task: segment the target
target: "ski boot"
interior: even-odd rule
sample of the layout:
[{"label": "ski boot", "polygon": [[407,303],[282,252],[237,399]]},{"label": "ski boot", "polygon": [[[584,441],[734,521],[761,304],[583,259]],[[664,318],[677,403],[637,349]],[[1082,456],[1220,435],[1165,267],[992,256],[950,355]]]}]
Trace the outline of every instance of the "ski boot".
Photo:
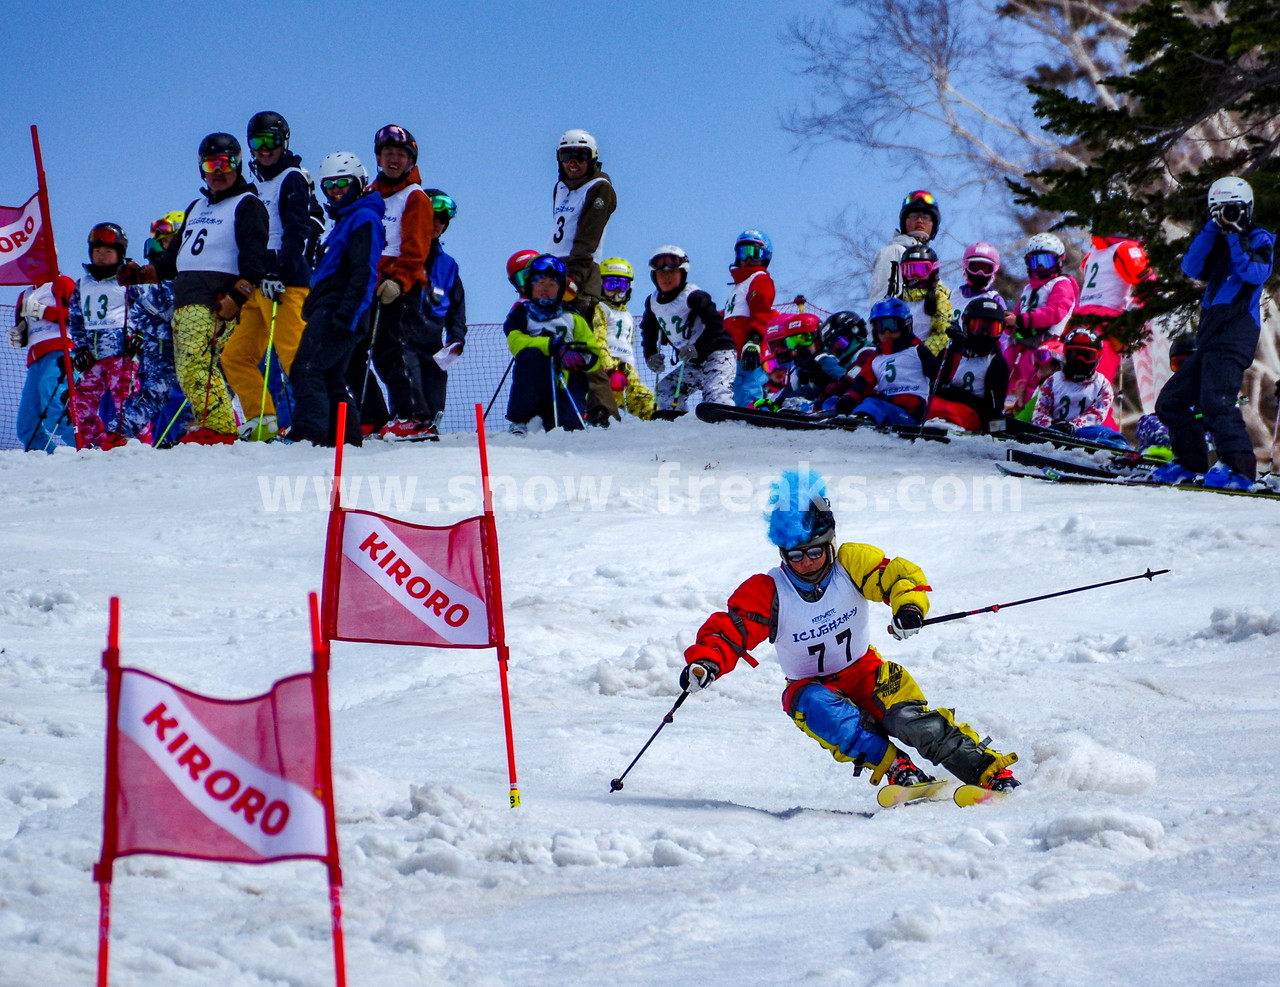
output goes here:
[{"label": "ski boot", "polygon": [[886,775],[886,784],[898,786],[908,786],[933,782],[934,778],[928,775],[908,758],[900,755],[894,761]]},{"label": "ski boot", "polygon": [[1008,793],[1021,784],[1014,776],[1010,768],[1005,768],[995,774],[985,783],[984,787],[991,791],[1001,793]]}]

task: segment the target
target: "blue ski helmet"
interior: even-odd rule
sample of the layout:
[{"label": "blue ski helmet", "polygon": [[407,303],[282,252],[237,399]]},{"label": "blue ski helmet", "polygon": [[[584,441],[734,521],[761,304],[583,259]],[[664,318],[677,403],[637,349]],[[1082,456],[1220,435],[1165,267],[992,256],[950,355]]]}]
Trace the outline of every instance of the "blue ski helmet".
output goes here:
[{"label": "blue ski helmet", "polygon": [[807,469],[785,471],[771,486],[768,511],[763,515],[768,524],[768,537],[773,544],[784,551],[831,543],[834,539],[835,520],[828,497],[825,480],[819,474]]},{"label": "blue ski helmet", "polygon": [[[873,335],[876,335],[881,328],[893,328],[897,330],[904,330],[909,334],[913,334],[913,317],[909,307],[902,299],[892,298],[885,298],[875,304],[872,308],[869,315],[869,321]],[[887,326],[883,320],[898,320],[899,324],[895,326]]]},{"label": "blue ski helmet", "polygon": [[771,240],[768,235],[758,230],[747,230],[739,234],[735,242],[734,250],[735,266],[742,266],[754,264],[767,267],[772,257],[773,250]]},{"label": "blue ski helmet", "polygon": [[558,299],[563,297],[567,284],[567,272],[563,261],[553,255],[547,254],[541,254],[529,261],[523,272],[524,297],[532,298],[531,289],[533,281],[538,278],[550,276],[559,283],[559,294]]}]

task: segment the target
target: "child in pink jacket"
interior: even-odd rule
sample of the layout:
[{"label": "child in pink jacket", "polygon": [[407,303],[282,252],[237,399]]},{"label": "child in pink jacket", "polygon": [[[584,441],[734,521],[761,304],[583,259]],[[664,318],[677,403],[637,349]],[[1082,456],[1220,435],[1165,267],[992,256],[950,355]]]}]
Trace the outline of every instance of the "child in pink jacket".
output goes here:
[{"label": "child in pink jacket", "polygon": [[1041,233],[1030,237],[1024,257],[1028,274],[1028,281],[1012,311],[1006,314],[1005,358],[1010,368],[1009,389],[1005,404],[1005,413],[1016,414],[1030,401],[1037,382],[1034,351],[1046,343],[1059,339],[1078,303],[1080,287],[1073,278],[1062,273],[1066,250],[1061,240],[1053,234]]}]

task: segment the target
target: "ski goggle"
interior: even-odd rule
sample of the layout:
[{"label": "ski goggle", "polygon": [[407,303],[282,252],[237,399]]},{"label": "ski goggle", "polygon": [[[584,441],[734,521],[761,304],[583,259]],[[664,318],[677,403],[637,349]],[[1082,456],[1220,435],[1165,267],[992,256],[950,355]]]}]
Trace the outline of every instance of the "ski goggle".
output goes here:
[{"label": "ski goggle", "polygon": [[118,246],[124,238],[121,231],[111,226],[95,227],[90,233],[88,240],[90,246]]},{"label": "ski goggle", "polygon": [[224,174],[238,171],[239,161],[234,155],[216,155],[200,159],[200,169],[204,174],[209,175],[220,173]]},{"label": "ski goggle", "polygon": [[826,340],[826,348],[835,355],[839,356],[855,346],[855,342],[853,338],[846,334],[841,334],[836,336],[830,337]]},{"label": "ski goggle", "polygon": [[735,246],[735,258],[739,263],[746,262],[763,263],[765,253],[763,245],[756,243],[743,243]]},{"label": "ski goggle", "polygon": [[920,205],[924,205],[931,206],[936,205],[936,200],[932,193],[925,190],[917,190],[909,193],[903,200],[903,206]]},{"label": "ski goggle", "polygon": [[375,136],[375,147],[380,148],[388,144],[410,147],[414,143],[408,132],[402,127],[395,125],[388,125],[378,130]]},{"label": "ski goggle", "polygon": [[607,292],[618,293],[622,293],[631,289],[632,283],[632,279],[622,276],[607,276],[602,278],[602,289]]},{"label": "ski goggle", "polygon": [[826,545],[818,545],[803,549],[796,549],[786,550],[782,552],[783,557],[789,562],[794,564],[799,563],[804,559],[813,560],[818,560],[826,555]]},{"label": "ski goggle", "polygon": [[681,268],[683,262],[678,258],[672,255],[664,255],[654,258],[651,262],[651,269],[655,271],[673,270],[677,270]]},{"label": "ski goggle", "polygon": [[1042,347],[1033,350],[1033,363],[1040,365],[1044,365],[1062,361],[1063,356],[1061,351],[1056,349]]},{"label": "ski goggle", "polygon": [[439,193],[431,197],[433,212],[437,214],[446,214],[448,219],[452,220],[457,214],[457,206],[455,200],[450,196],[444,193]]},{"label": "ski goggle", "polygon": [[964,269],[967,273],[982,276],[993,276],[995,272],[995,266],[993,262],[987,259],[978,257],[973,257],[964,262]]},{"label": "ski goggle", "polygon": [[322,179],[321,186],[324,191],[330,191],[335,189],[344,190],[355,184],[357,180],[351,176],[340,176],[336,177]]},{"label": "ski goggle", "polygon": [[1049,251],[1037,251],[1026,255],[1025,259],[1028,272],[1046,272],[1055,270],[1060,266],[1061,258],[1056,254]]},{"label": "ski goggle", "polygon": [[902,320],[896,317],[879,317],[871,320],[870,324],[873,332],[878,335],[885,332],[900,332],[905,330],[905,326]]},{"label": "ski goggle", "polygon": [[901,271],[903,278],[909,281],[923,281],[931,277],[938,269],[938,262],[928,261],[906,261],[901,266]]},{"label": "ski goggle", "polygon": [[157,238],[169,236],[177,232],[177,228],[169,219],[161,219],[151,223],[150,230],[152,236]]},{"label": "ski goggle", "polygon": [[581,147],[575,148],[566,148],[558,151],[558,159],[562,162],[571,162],[588,163],[592,158],[592,154],[589,148]]},{"label": "ski goggle", "polygon": [[1001,320],[982,318],[973,318],[966,321],[965,326],[967,332],[976,335],[988,335],[994,337],[1000,336],[1003,332],[1004,326]]},{"label": "ski goggle", "polygon": [[248,141],[250,149],[254,151],[263,150],[272,150],[284,146],[284,141],[279,135],[272,133],[265,133],[249,136]]},{"label": "ski goggle", "polygon": [[815,340],[815,335],[812,333],[802,333],[786,337],[779,341],[782,348],[793,350],[801,347],[812,346]]}]

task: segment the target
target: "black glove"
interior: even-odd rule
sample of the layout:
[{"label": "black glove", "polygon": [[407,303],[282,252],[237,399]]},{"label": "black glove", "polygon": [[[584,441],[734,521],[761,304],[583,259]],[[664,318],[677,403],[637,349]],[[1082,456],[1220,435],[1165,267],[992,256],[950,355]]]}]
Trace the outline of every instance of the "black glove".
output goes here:
[{"label": "black glove", "polygon": [[446,347],[451,346],[455,348],[454,352],[458,355],[461,355],[465,347],[465,340],[461,338],[452,338],[446,341]]},{"label": "black glove", "polygon": [[903,604],[894,615],[892,625],[889,629],[892,636],[899,640],[904,640],[918,633],[923,625],[923,613],[920,607],[914,604]]},{"label": "black glove", "polygon": [[1075,430],[1071,423],[1065,420],[1056,420],[1050,423],[1049,429],[1069,435],[1073,435]]},{"label": "black glove", "polygon": [[81,373],[86,373],[93,367],[96,362],[96,358],[91,350],[86,347],[79,347],[74,350],[72,356],[72,363],[74,368]]},{"label": "black glove", "polygon": [[125,337],[124,350],[125,354],[130,357],[137,357],[142,353],[144,338],[142,332],[138,331],[132,331],[127,333]]},{"label": "black glove", "polygon": [[710,685],[718,676],[718,668],[713,662],[707,659],[699,659],[686,665],[680,674],[679,683],[682,690],[691,692],[703,689]]},{"label": "black glove", "polygon": [[753,371],[760,367],[761,363],[761,358],[759,345],[755,343],[746,343],[742,349],[740,357],[740,365],[743,370],[749,372]]}]

